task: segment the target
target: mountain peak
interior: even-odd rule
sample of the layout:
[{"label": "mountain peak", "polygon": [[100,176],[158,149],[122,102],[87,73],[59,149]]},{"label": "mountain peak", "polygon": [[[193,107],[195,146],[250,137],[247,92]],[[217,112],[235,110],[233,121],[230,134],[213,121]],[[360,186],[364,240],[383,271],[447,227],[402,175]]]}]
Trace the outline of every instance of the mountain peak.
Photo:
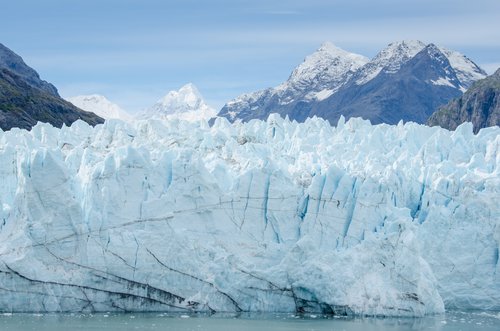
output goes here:
[{"label": "mountain peak", "polygon": [[334,49],[338,48],[337,46],[330,41],[324,41],[321,45],[319,49],[317,50],[323,50]]},{"label": "mountain peak", "polygon": [[416,40],[404,40],[402,41],[393,42],[381,51],[356,74],[356,84],[361,85],[365,84],[377,76],[380,72],[393,73],[397,72],[405,62],[412,58],[423,49],[427,46],[423,42]]},{"label": "mountain peak", "polygon": [[177,91],[180,93],[191,93],[195,94],[200,95],[200,93],[196,86],[192,83],[188,83],[184,85]]},{"label": "mountain peak", "polygon": [[4,68],[9,70],[17,75],[21,77],[31,86],[44,91],[54,96],[59,97],[59,95],[55,86],[43,80],[41,80],[39,74],[32,68],[28,66],[20,56],[4,45],[0,43],[0,68]]},{"label": "mountain peak", "polygon": [[398,48],[411,50],[412,49],[418,52],[420,50],[427,45],[423,42],[419,40],[414,40],[408,39],[410,40],[406,40],[396,41],[391,43],[386,47],[396,49]]},{"label": "mountain peak", "polygon": [[424,122],[437,107],[460,95],[472,82],[483,76],[483,72],[474,63],[459,53],[446,50],[434,44],[427,44],[418,40],[403,40],[390,43],[369,62],[365,57],[345,51],[330,42],[324,43],[295,68],[288,80],[276,87],[242,95],[225,104],[218,114],[232,121],[239,120],[246,121],[256,118],[265,120],[272,111],[299,121],[304,121],[307,117],[319,116],[336,123],[340,114],[346,117],[361,116],[375,122],[398,123],[398,120]]},{"label": "mountain peak", "polygon": [[424,48],[427,46],[424,42],[417,40],[400,40],[402,41],[397,41],[389,43],[379,54],[382,55],[391,55],[401,53],[409,57],[411,57],[415,55]]},{"label": "mountain peak", "polygon": [[335,45],[335,44],[329,41],[324,41],[316,51],[317,52],[325,52],[334,55],[347,55],[352,54],[348,52]]},{"label": "mountain peak", "polygon": [[38,122],[45,122],[57,127],[65,125],[69,125],[80,119],[92,125],[102,123],[103,119],[94,114],[83,111],[60,97],[55,86],[45,81],[41,80],[36,70],[28,66],[20,56],[2,44],[0,44],[0,130],[7,130],[16,127],[30,130]]},{"label": "mountain peak", "polygon": [[169,110],[169,112],[183,112],[191,110],[199,109],[200,107],[205,106],[204,101],[199,91],[194,84],[188,83],[183,86],[178,90],[169,91],[166,95],[157,101],[157,105],[161,105],[164,110]]},{"label": "mountain peak", "polygon": [[471,60],[467,57],[459,52],[447,49],[447,48],[436,46],[447,58],[451,66],[456,72],[457,77],[461,83],[461,88],[463,92],[474,82],[478,80],[483,79],[487,77],[487,73]]},{"label": "mountain peak", "polygon": [[440,66],[444,69],[446,70],[450,70],[454,69],[452,68],[449,60],[444,52],[436,45],[432,43],[430,43],[424,47],[418,54],[419,55],[414,57],[416,58],[419,56],[424,55],[436,61],[440,62]]},{"label": "mountain peak", "polygon": [[334,83],[330,85],[338,85],[341,81],[346,82],[346,75],[350,77],[353,72],[368,62],[368,58],[364,56],[346,51],[336,46],[332,43],[327,41],[322,44],[315,52],[307,56],[301,64],[294,69],[287,82],[293,84],[299,88],[304,84],[309,84],[315,81],[317,85],[321,86],[327,83]]},{"label": "mountain peak", "polygon": [[430,44],[426,45],[424,49],[430,54],[444,54],[438,46],[433,43],[428,43]]},{"label": "mountain peak", "polygon": [[70,102],[79,108],[89,112],[95,113],[97,115],[105,119],[120,119],[125,121],[129,121],[132,117],[125,111],[122,108],[108,100],[105,96],[97,94],[92,94],[90,95],[84,95],[71,97],[67,99]]},{"label": "mountain peak", "polygon": [[195,120],[203,118],[208,119],[216,115],[215,110],[208,106],[205,102],[201,94],[197,88],[192,82],[184,85],[178,90],[169,91],[166,95],[157,101],[153,106],[141,113],[138,117],[144,119],[144,118],[159,117],[175,117],[190,120]]}]

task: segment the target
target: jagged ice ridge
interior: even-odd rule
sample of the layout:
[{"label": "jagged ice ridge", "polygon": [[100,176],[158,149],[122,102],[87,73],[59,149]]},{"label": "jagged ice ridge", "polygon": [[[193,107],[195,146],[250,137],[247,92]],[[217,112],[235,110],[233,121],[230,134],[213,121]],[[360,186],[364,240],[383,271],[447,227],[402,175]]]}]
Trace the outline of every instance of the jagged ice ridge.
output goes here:
[{"label": "jagged ice ridge", "polygon": [[148,120],[133,123],[111,120],[94,128],[80,121],[58,130],[47,124],[39,124],[30,131],[15,129],[0,134],[0,311],[283,311],[414,316],[441,312],[446,308],[500,309],[499,252],[500,130],[496,127],[485,129],[473,136],[471,124],[461,125],[455,132],[409,123],[395,126],[375,125],[356,118],[333,127],[317,117],[300,124],[273,115],[266,121],[232,124],[219,117],[211,128],[206,122]]}]

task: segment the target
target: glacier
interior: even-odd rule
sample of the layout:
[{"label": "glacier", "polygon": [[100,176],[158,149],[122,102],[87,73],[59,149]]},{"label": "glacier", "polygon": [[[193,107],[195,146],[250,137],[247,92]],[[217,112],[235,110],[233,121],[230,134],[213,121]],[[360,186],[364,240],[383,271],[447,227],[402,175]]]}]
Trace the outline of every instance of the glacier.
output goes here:
[{"label": "glacier", "polygon": [[0,312],[140,311],[233,312],[249,311],[413,316],[440,313],[447,309],[500,309],[500,209],[498,201],[500,190],[500,128],[484,128],[475,136],[469,122],[452,131],[410,123],[394,125],[373,125],[361,119],[340,120],[335,127],[322,119],[312,118],[300,123],[272,115],[265,121],[230,124],[225,118],[217,118],[211,127],[206,121],[146,120],[129,123],[112,119],[94,128],[80,121],[60,129],[39,122],[31,131],[14,129],[0,134]]}]

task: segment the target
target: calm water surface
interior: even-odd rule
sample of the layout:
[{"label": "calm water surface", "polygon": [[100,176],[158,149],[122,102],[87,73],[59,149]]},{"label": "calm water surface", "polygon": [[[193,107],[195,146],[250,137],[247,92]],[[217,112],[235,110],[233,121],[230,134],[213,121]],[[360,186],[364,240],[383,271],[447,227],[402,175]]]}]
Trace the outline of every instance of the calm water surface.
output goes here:
[{"label": "calm water surface", "polygon": [[267,330],[274,331],[297,330],[331,331],[400,330],[438,330],[449,331],[490,330],[500,331],[500,312],[449,312],[443,315],[415,319],[409,318],[336,318],[318,315],[267,314],[213,315],[190,315],[151,313],[143,314],[9,314],[0,314],[0,330],[34,330],[38,331],[95,330],[123,331],[132,330],[225,331],[258,331]]}]

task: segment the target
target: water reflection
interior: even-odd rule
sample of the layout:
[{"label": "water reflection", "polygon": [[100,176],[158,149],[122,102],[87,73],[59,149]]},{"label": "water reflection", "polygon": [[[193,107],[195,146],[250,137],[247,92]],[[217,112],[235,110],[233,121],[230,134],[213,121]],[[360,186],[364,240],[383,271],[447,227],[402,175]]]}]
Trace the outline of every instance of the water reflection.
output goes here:
[{"label": "water reflection", "polygon": [[356,317],[346,318],[309,314],[300,315],[290,314],[216,314],[212,315],[196,314],[140,313],[118,314],[114,313],[84,314],[0,314],[0,331],[8,330],[65,331],[70,329],[85,330],[108,330],[112,331],[139,330],[168,330],[185,331],[190,330],[203,331],[246,331],[267,330],[272,331],[299,330],[332,331],[399,330],[439,330],[448,331],[471,330],[496,331],[500,330],[500,313],[494,312],[450,312],[444,315],[439,315],[422,318],[386,318]]}]

